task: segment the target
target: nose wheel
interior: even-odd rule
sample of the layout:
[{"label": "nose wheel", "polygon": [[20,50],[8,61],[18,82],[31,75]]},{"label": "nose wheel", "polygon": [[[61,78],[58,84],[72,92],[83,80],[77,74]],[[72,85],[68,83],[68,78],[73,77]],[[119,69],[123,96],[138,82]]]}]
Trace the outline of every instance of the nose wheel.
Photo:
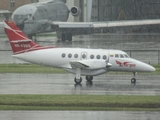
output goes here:
[{"label": "nose wheel", "polygon": [[136,78],[132,78],[131,81],[132,84],[135,84],[136,82]]},{"label": "nose wheel", "polygon": [[131,79],[131,83],[134,84],[136,83],[136,72],[133,73],[133,78]]},{"label": "nose wheel", "polygon": [[80,78],[76,78],[76,76],[74,80],[76,84],[81,84],[82,80],[81,76]]}]

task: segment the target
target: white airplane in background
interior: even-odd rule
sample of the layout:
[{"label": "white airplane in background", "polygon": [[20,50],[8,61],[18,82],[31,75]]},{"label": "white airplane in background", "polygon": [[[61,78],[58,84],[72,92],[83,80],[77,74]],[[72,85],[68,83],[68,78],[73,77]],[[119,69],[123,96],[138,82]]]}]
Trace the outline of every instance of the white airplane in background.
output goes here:
[{"label": "white airplane in background", "polygon": [[[41,2],[30,4],[24,5],[17,8],[13,13],[11,18],[20,29],[27,35],[31,38],[37,34],[38,33],[53,32],[57,32],[57,37],[61,39],[63,41],[67,40],[72,41],[72,37],[73,35],[92,34],[96,29],[100,29],[113,27],[128,26],[154,25],[159,24],[160,24],[160,19],[140,20],[136,20],[112,21],[90,22],[91,20],[92,6],[92,0],[86,0],[86,17],[88,22],[67,22],[70,14],[75,17],[80,15],[81,14],[81,10],[79,7],[73,6],[70,9],[66,4],[67,0],[46,0],[46,2]],[[2,23],[0,22],[0,24],[4,24]]]},{"label": "white airplane in background", "polygon": [[137,60],[131,58],[124,52],[120,50],[116,50],[94,49],[72,48],[67,48],[49,47],[51,46],[44,47],[39,45],[35,43],[30,39],[11,21],[5,21],[4,24],[6,33],[9,39],[14,55],[12,56],[18,60],[35,64],[51,67],[61,68],[67,71],[75,74],[75,83],[79,85],[82,81],[81,75],[82,76],[86,76],[86,80],[91,82],[94,76],[100,75],[110,71],[118,71],[129,72],[133,72],[134,76],[135,77],[131,79],[132,84],[136,82],[135,73],[138,72],[150,72],[155,71],[155,68],[147,64]]}]

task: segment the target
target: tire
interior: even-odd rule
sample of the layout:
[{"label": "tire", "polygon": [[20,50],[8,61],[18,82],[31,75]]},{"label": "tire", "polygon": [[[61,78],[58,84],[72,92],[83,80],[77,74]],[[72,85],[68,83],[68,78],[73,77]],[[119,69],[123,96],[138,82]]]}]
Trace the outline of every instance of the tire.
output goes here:
[{"label": "tire", "polygon": [[67,35],[67,39],[68,41],[72,41],[72,33],[69,32]]},{"label": "tire", "polygon": [[74,80],[76,84],[81,84],[82,80],[81,76],[80,79],[77,79],[76,76]]},{"label": "tire", "polygon": [[90,82],[93,80],[93,76],[86,76],[86,80]]},{"label": "tire", "polygon": [[62,41],[65,41],[66,39],[66,34],[64,33],[62,33]]},{"label": "tire", "polygon": [[132,78],[131,81],[131,83],[135,84],[136,82],[136,78]]}]

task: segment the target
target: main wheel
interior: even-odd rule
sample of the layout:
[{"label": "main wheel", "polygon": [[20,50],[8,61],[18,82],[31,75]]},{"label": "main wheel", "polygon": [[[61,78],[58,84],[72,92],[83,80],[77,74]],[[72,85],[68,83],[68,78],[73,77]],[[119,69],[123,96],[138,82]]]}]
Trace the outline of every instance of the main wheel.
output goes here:
[{"label": "main wheel", "polygon": [[67,39],[68,41],[72,41],[72,33],[69,32],[67,35]]},{"label": "main wheel", "polygon": [[74,81],[75,81],[76,84],[81,84],[82,80],[81,76],[80,79],[79,79],[75,77]]},{"label": "main wheel", "polygon": [[62,41],[65,41],[66,39],[66,35],[63,31],[62,36]]},{"label": "main wheel", "polygon": [[132,78],[131,80],[132,81],[130,82],[135,84],[136,82],[136,78]]},{"label": "main wheel", "polygon": [[86,80],[90,82],[93,80],[93,76],[86,76]]}]

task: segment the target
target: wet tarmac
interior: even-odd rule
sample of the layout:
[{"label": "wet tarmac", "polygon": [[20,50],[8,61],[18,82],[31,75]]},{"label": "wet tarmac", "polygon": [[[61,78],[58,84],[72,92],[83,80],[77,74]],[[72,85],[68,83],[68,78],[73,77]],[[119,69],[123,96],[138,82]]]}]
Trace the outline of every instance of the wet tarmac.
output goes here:
[{"label": "wet tarmac", "polygon": [[160,80],[159,82],[160,75],[144,74],[139,74],[135,77],[137,77],[137,82],[135,85],[131,83],[130,78],[131,80],[132,74],[127,74],[129,75],[123,74],[106,74],[95,77],[94,78],[93,82],[91,83],[86,82],[85,77],[83,77],[83,80],[81,85],[75,85],[74,80],[73,80],[75,76],[71,74],[14,74],[9,73],[5,74],[0,74],[0,94],[81,94],[102,95],[150,95],[154,96],[156,95],[160,95]]},{"label": "wet tarmac", "polygon": [[141,111],[135,112],[137,111],[133,112],[121,111],[123,112],[115,111],[117,112],[113,111],[0,111],[0,119],[3,120],[39,120],[159,120],[160,116],[160,112],[139,112]]}]

